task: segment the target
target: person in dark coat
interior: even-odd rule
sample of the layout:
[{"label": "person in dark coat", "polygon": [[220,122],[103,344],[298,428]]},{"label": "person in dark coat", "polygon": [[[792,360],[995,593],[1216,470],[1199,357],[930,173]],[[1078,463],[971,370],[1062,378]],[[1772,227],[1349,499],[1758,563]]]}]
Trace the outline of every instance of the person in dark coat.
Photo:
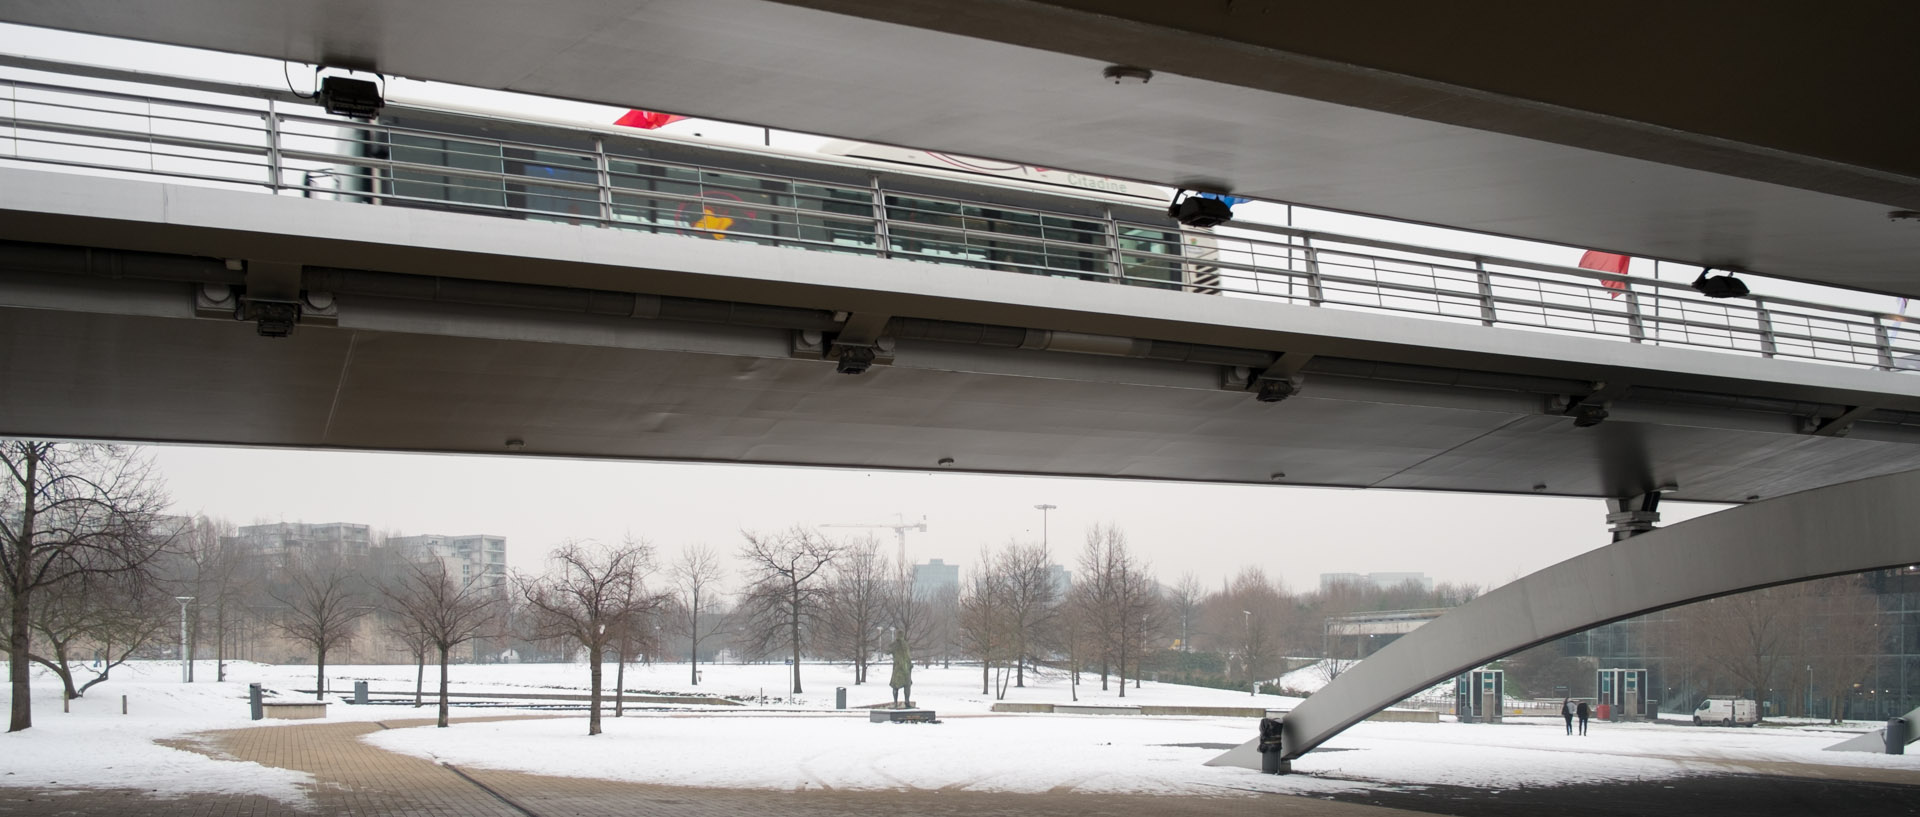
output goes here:
[{"label": "person in dark coat", "polygon": [[1579,734],[1583,736],[1587,735],[1587,728],[1590,712],[1587,702],[1583,700],[1577,707],[1577,716],[1579,723]]},{"label": "person in dark coat", "polygon": [[1570,699],[1563,699],[1562,715],[1566,725],[1566,732],[1570,737],[1573,733],[1574,710],[1572,705]]}]

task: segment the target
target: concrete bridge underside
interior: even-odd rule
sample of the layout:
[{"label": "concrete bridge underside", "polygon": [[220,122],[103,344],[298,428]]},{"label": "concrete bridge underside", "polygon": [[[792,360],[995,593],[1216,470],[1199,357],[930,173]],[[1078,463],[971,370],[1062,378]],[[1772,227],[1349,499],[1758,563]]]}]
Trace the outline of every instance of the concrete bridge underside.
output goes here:
[{"label": "concrete bridge underside", "polygon": [[[1842,484],[1734,508],[1635,536],[1564,561],[1494,590],[1405,635],[1347,670],[1284,717],[1282,758],[1295,759],[1373,713],[1434,684],[1495,659],[1609,622],[1714,597],[1807,579],[1904,566],[1920,562],[1920,473],[1910,472]],[[1214,760],[1212,764],[1260,768],[1254,740]]]},{"label": "concrete bridge underside", "polygon": [[[1613,497],[1663,490],[1668,499],[1738,502],[1920,467],[1920,377],[1887,372],[1007,273],[493,218],[11,169],[0,174],[0,355],[0,433],[196,443],[619,458]],[[279,282],[329,302],[285,339],[263,338],[233,317],[230,286]],[[891,339],[891,359],[860,375],[840,375],[807,339],[862,323]],[[1302,389],[1284,402],[1258,402],[1235,373],[1299,360]],[[1606,398],[1610,418],[1586,428],[1566,411],[1567,401]]]},{"label": "concrete bridge underside", "polygon": [[[1171,3],[1138,0],[718,0],[569,0],[541,3],[459,0],[282,0],[176,0],[162,5],[105,0],[20,0],[0,5],[2,21],[384,72],[393,75],[702,116],[1167,184],[1208,184],[1263,198],[1920,297],[1920,221],[1889,222],[1890,210],[1920,210],[1920,165],[1909,136],[1920,129],[1920,78],[1905,61],[1920,7],[1893,2],[1809,10],[1796,4],[1544,3],[1413,4]],[[1153,69],[1151,83],[1117,86],[1101,76],[1111,63]]]}]

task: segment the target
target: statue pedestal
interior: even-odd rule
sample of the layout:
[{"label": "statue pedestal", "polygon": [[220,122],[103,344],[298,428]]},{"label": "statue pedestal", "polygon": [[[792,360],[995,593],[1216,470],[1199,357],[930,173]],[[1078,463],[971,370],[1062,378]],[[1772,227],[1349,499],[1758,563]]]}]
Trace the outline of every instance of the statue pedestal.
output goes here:
[{"label": "statue pedestal", "polygon": [[937,723],[936,714],[933,710],[925,709],[875,709],[870,711],[870,723]]}]

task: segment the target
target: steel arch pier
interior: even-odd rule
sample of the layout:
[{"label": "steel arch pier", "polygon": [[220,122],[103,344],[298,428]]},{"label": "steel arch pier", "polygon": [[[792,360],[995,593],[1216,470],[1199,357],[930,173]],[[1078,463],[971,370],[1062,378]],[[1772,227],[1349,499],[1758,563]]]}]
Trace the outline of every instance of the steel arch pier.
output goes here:
[{"label": "steel arch pier", "polygon": [[[1421,689],[1508,654],[1605,623],[1713,597],[1798,581],[1920,563],[1920,470],[1815,489],[1734,508],[1610,544],[1542,570],[1493,591],[1430,622],[1355,665],[1286,715],[1283,730],[1283,758],[1296,759],[1355,723]],[[1207,764],[1260,767],[1253,740]]]}]

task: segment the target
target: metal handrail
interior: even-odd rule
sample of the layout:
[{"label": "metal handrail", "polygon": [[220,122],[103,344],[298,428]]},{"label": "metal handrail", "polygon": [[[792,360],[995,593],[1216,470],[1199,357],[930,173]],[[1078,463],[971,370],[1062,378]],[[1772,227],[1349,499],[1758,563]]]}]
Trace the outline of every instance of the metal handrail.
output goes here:
[{"label": "metal handrail", "polygon": [[[848,164],[823,157],[819,179],[646,157],[644,135],[547,126],[577,143],[572,146],[354,121],[286,108],[312,104],[272,89],[143,76],[137,80],[88,66],[65,77],[72,82],[136,82],[140,88],[227,95],[228,104],[21,78],[2,78],[0,160],[103,173],[156,176],[285,195],[323,196],[383,206],[435,207],[498,217],[560,219],[601,228],[665,231],[811,250],[841,252],[1350,310],[1879,369],[1899,369],[1903,358],[1920,354],[1920,337],[1897,338],[1902,319],[1874,312],[1766,296],[1710,302],[1680,283],[1624,278],[1585,269],[1273,225],[1234,223],[1212,232],[1141,220],[1148,208],[1106,206],[1102,215],[890,189],[878,170],[858,187],[844,181]],[[683,222],[687,204],[741,209],[725,230]],[[314,183],[322,175],[351,180],[365,189],[342,189]],[[46,62],[6,58],[0,62],[52,73]],[[549,167],[578,177],[541,176],[512,169]],[[1067,201],[1063,192],[1035,192],[1037,201]],[[439,148],[394,143],[395,138],[430,140]],[[1009,185],[993,179],[981,187],[1003,192]],[[714,194],[765,201],[730,202]]]}]

